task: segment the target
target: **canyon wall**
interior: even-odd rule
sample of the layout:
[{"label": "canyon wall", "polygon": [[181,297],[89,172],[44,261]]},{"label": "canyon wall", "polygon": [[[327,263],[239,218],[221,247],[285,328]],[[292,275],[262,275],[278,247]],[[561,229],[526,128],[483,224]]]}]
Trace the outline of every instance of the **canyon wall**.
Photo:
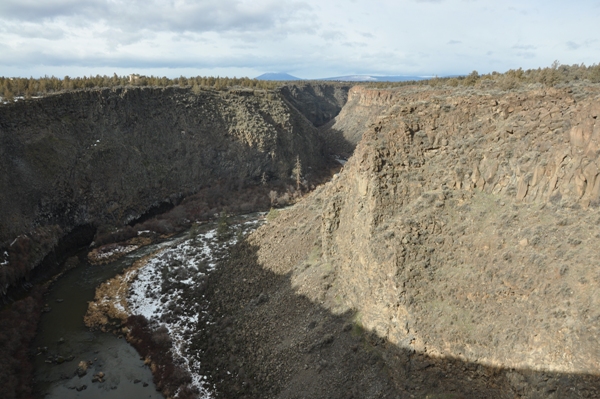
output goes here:
[{"label": "canyon wall", "polygon": [[[251,183],[289,178],[298,155],[307,174],[324,166],[322,142],[307,116],[322,120],[335,116],[335,108],[324,113],[309,111],[299,103],[297,108],[289,104],[281,90],[272,92],[241,89],[218,92],[206,90],[195,94],[190,89],[173,88],[123,88],[69,92],[0,106],[0,264],[0,289],[5,290],[9,283],[27,275],[62,238],[77,226],[111,224],[117,226],[128,223],[161,203],[175,203],[183,197],[211,184],[229,181]],[[323,89],[310,94],[316,103],[327,90]],[[344,98],[342,93],[337,106],[341,107]]]},{"label": "canyon wall", "polygon": [[368,127],[379,121],[383,116],[383,111],[390,107],[392,103],[397,103],[400,99],[393,96],[391,92],[384,90],[373,90],[363,86],[355,86],[349,89],[347,96],[347,101],[336,117],[331,119],[329,123],[323,126],[320,130],[328,151],[333,154],[348,157],[351,155]]},{"label": "canyon wall", "polygon": [[[358,324],[399,347],[432,359],[456,359],[505,371],[510,391],[523,397],[561,397],[552,384],[527,370],[585,376],[600,374],[600,296],[600,271],[596,259],[600,242],[600,159],[600,87],[591,85],[556,89],[537,86],[514,92],[497,92],[478,89],[411,87],[392,90],[353,89],[335,124],[349,140],[360,140],[353,155],[338,176],[252,236],[252,242],[260,246],[259,258],[264,267],[279,274],[289,274],[296,291],[338,315],[353,310]],[[597,388],[573,383],[567,387],[575,398]],[[395,365],[387,362],[391,375],[411,366]]]},{"label": "canyon wall", "polygon": [[294,107],[300,111],[313,125],[319,127],[324,125],[335,118],[340,112],[348,100],[348,92],[351,88],[351,85],[344,83],[321,83],[313,82],[309,83],[301,82],[296,83],[289,83],[281,88],[280,92],[285,99]]}]

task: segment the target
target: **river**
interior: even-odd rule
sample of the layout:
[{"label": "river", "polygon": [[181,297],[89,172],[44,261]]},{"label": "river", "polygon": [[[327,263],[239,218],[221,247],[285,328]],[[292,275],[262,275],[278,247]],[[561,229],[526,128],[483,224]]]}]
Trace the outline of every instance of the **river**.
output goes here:
[{"label": "river", "polygon": [[[130,398],[163,398],[162,394],[156,391],[150,370],[144,363],[134,348],[129,345],[126,340],[111,333],[90,330],[84,325],[83,320],[89,301],[93,300],[96,287],[131,265],[137,259],[172,242],[164,242],[139,249],[114,262],[104,265],[92,265],[87,260],[86,251],[79,253],[80,265],[66,273],[54,283],[47,293],[46,302],[51,310],[41,316],[38,332],[32,347],[41,349],[35,359],[34,367],[35,389],[37,396],[48,398],[101,398],[105,399]],[[86,375],[79,377],[76,373],[80,361],[90,362]],[[100,372],[105,373],[104,382],[92,382],[94,375]]]},{"label": "river", "polygon": [[[147,246],[130,253],[118,260],[104,265],[92,265],[87,260],[87,251],[79,252],[80,265],[62,275],[51,287],[44,298],[50,310],[42,315],[32,348],[39,348],[34,364],[34,392],[38,397],[67,399],[72,398],[105,399],[138,398],[164,398],[153,383],[151,371],[134,348],[119,334],[90,330],[83,322],[90,301],[94,299],[96,287],[131,266],[134,261],[164,247],[171,247],[167,253],[170,260],[177,256],[183,261],[176,269],[183,267],[189,269],[184,282],[189,285],[190,275],[197,277],[210,270],[212,263],[207,263],[208,269],[198,269],[197,260],[211,261],[215,247],[224,248],[216,240],[217,222],[202,226],[201,233],[194,239],[189,239],[187,232],[167,241]],[[179,298],[176,291],[170,292],[169,301],[152,296],[146,299],[142,293],[149,289],[142,284],[150,284],[155,287],[162,283],[146,276],[140,284],[134,284],[132,297],[134,313],[144,315],[151,321],[160,317],[162,307]],[[237,216],[230,221],[234,230],[247,233],[257,227],[264,213]],[[153,275],[155,268],[173,268],[163,262],[163,258],[153,258],[146,267],[140,270],[141,275]],[[202,388],[202,377],[188,367],[201,395],[208,397],[209,393]],[[88,366],[87,373],[81,376],[77,374],[79,362],[85,362]],[[139,307],[140,303],[150,305],[156,314],[149,314]],[[189,363],[180,346],[174,346],[173,351]],[[172,324],[167,323],[170,333],[174,333],[172,326],[177,326],[178,331],[181,327],[176,319]],[[101,382],[94,382],[99,372],[104,374]],[[196,258],[188,255],[191,245]],[[237,241],[234,236],[228,245]],[[181,341],[181,337],[173,336],[176,340]]]}]

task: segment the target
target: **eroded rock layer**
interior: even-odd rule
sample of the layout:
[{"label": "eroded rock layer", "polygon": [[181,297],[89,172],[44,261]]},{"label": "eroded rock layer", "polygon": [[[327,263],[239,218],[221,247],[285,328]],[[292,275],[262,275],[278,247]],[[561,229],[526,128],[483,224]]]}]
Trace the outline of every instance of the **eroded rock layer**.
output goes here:
[{"label": "eroded rock layer", "polygon": [[[543,372],[596,376],[600,373],[600,269],[596,261],[600,239],[600,180],[599,176],[600,92],[599,86],[558,89],[540,88],[508,93],[407,87],[395,90],[352,89],[347,106],[364,113],[370,121],[354,154],[336,179],[315,191],[310,197],[255,233],[252,241],[260,246],[258,259],[266,268],[280,274],[289,274],[295,290],[336,314],[354,311],[359,324],[399,347],[434,358],[449,358],[504,370],[511,392],[528,397],[560,395],[544,381]],[[597,378],[586,386],[573,383],[570,397],[586,396],[599,389]],[[336,126],[358,126],[348,107],[336,118]]]}]

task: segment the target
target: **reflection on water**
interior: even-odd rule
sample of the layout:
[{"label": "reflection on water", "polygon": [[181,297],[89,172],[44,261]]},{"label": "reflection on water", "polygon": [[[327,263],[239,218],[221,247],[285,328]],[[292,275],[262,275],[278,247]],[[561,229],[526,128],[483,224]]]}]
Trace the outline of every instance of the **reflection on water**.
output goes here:
[{"label": "reflection on water", "polygon": [[[78,267],[69,271],[52,286],[46,298],[46,302],[52,311],[42,315],[37,335],[32,348],[40,348],[35,359],[35,390],[38,396],[48,398],[115,398],[164,398],[155,388],[150,370],[143,362],[136,351],[124,339],[110,333],[90,332],[83,322],[88,302],[92,300],[97,286],[132,264],[136,259],[147,254],[168,242],[144,248],[130,254],[126,257],[107,265],[91,265],[85,261],[86,252],[79,254],[82,264]],[[78,364],[83,361],[88,363],[87,373],[80,377],[77,373]],[[93,382],[94,376],[101,372],[105,374],[101,382]]]}]

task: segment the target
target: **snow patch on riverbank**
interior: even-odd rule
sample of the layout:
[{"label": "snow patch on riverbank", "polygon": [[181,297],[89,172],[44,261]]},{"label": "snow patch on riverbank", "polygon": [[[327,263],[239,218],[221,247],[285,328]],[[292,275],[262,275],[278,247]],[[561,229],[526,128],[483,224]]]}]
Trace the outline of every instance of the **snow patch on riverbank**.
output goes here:
[{"label": "snow patch on riverbank", "polygon": [[117,246],[116,248],[109,250],[105,252],[99,252],[95,257],[99,260],[107,259],[113,257],[118,254],[127,254],[136,250],[140,247],[136,245],[128,245],[126,246]]},{"label": "snow patch on riverbank", "polygon": [[137,277],[130,287],[128,299],[128,307],[131,314],[144,316],[155,327],[163,325],[167,328],[172,341],[172,351],[174,359],[181,367],[188,371],[192,378],[192,386],[199,390],[201,398],[212,398],[206,375],[202,375],[199,362],[195,362],[188,348],[190,343],[189,338],[197,328],[200,316],[204,311],[201,301],[193,300],[203,293],[203,284],[207,274],[214,270],[219,260],[228,253],[228,248],[236,243],[239,237],[258,227],[263,220],[252,220],[230,227],[230,231],[239,230],[230,239],[224,240],[218,236],[216,228],[212,230],[178,242],[147,262],[145,266],[138,270]]}]

